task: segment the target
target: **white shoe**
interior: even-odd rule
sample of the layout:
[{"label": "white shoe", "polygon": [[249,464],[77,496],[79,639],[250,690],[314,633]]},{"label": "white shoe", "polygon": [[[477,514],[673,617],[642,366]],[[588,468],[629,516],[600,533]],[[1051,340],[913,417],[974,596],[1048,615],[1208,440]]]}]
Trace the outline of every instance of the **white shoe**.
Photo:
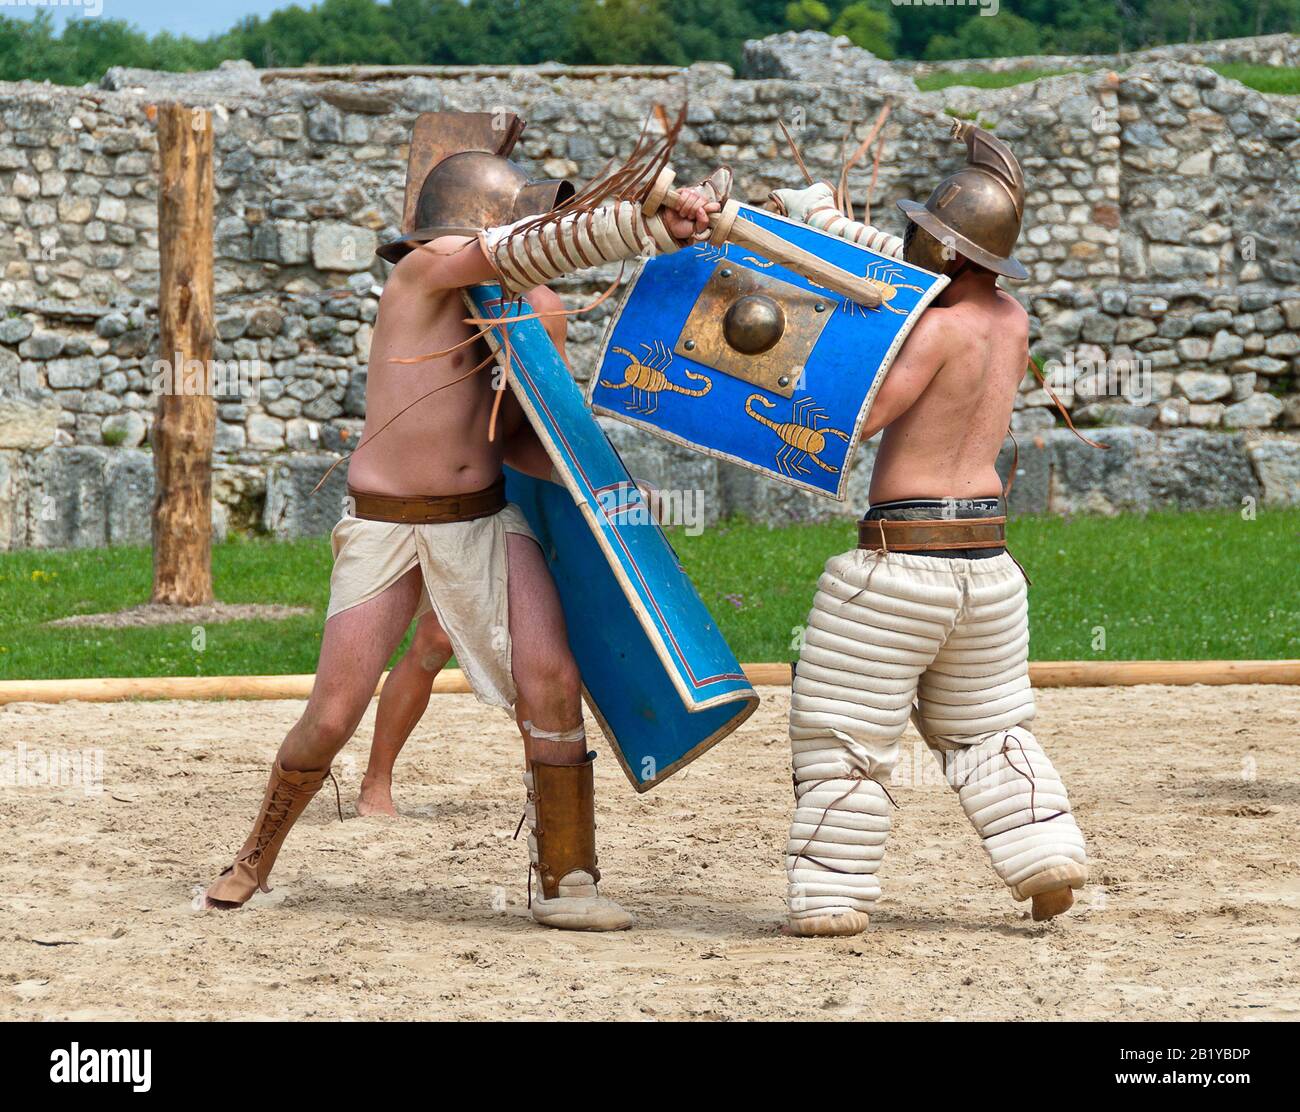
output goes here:
[{"label": "white shoe", "polygon": [[585,872],[571,872],[560,881],[558,895],[548,900],[539,892],[532,898],[531,909],[534,919],[541,924],[559,929],[597,931],[610,931],[626,929],[634,924],[634,917],[613,900],[600,896],[590,875]]},{"label": "white shoe", "polygon": [[804,937],[840,937],[856,935],[864,931],[869,923],[869,916],[865,913],[853,910],[843,910],[797,918],[790,916],[785,933],[795,936]]}]

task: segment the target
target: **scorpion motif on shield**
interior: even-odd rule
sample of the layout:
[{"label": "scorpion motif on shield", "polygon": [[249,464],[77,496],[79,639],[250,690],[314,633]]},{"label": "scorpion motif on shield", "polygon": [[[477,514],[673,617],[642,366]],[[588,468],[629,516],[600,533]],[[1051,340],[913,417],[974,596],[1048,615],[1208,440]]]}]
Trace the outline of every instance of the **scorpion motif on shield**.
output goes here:
[{"label": "scorpion motif on shield", "polygon": [[704,262],[715,262],[727,258],[727,244],[716,246],[706,241],[695,245],[693,249],[698,258]]},{"label": "scorpion motif on shield", "polygon": [[652,345],[642,343],[647,358],[641,360],[622,347],[612,347],[613,351],[628,358],[629,362],[624,371],[624,380],[620,383],[601,379],[599,384],[612,390],[630,389],[631,393],[624,407],[630,411],[649,415],[657,410],[661,393],[665,391],[691,397],[702,397],[712,389],[712,380],[704,375],[687,370],[683,372],[688,379],[705,383],[702,388],[692,389],[673,383],[664,373],[672,361],[672,356],[662,341],[656,339]]},{"label": "scorpion motif on shield", "polygon": [[[883,259],[870,264],[866,269],[864,280],[878,292],[881,298],[880,308],[886,309],[899,315],[907,315],[908,311],[892,306],[889,302],[896,296],[899,289],[913,290],[918,294],[923,294],[924,290],[915,285],[897,281],[906,277],[905,272],[889,261]],[[842,304],[852,316],[861,307],[846,299]]]},{"label": "scorpion motif on shield", "polygon": [[802,464],[806,459],[828,472],[837,473],[840,469],[822,461],[818,456],[825,449],[827,435],[836,437],[848,443],[849,435],[841,430],[833,428],[817,428],[818,423],[827,419],[823,411],[813,405],[814,400],[810,395],[794,403],[792,414],[794,421],[778,423],[751,408],[754,401],[771,410],[776,405],[757,392],[746,398],[745,412],[754,419],[774,431],[785,444],[775,455],[777,469],[788,476],[812,474]]}]

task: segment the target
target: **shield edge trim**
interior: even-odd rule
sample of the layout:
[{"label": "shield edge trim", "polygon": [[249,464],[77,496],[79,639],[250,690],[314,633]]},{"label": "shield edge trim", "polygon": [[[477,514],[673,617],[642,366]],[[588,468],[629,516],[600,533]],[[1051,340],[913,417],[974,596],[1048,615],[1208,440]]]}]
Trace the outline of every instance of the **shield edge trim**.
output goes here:
[{"label": "shield edge trim", "polygon": [[[882,358],[880,369],[856,416],[852,437],[846,449],[844,465],[834,493],[808,483],[778,474],[774,470],[717,449],[709,448],[666,431],[659,427],[595,403],[593,397],[612,337],[625,307],[651,256],[640,261],[605,328],[595,369],[588,382],[586,400],[592,412],[609,417],[706,456],[727,461],[764,476],[819,496],[842,502],[847,501],[847,486],[860,442],[863,423],[899,350],[924,311],[949,283],[949,278],[911,263],[906,264],[934,277],[936,282],[917,302]],[[890,258],[783,216],[743,204],[739,210],[761,212],[765,217],[822,235],[884,259]],[[723,244],[723,258],[731,245]]]}]

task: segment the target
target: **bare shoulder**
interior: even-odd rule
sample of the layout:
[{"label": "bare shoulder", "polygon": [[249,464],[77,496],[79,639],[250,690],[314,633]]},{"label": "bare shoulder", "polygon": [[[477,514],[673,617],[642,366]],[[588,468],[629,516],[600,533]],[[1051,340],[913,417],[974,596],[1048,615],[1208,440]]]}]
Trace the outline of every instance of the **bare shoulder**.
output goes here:
[{"label": "bare shoulder", "polygon": [[958,306],[948,307],[931,305],[919,316],[911,328],[902,350],[909,358],[926,355],[941,355],[954,334],[954,330],[960,327],[962,314],[957,311]]},{"label": "bare shoulder", "polygon": [[1018,300],[1003,290],[997,289],[999,324],[1009,328],[1013,328],[1028,335],[1029,319],[1027,312]]},{"label": "bare shoulder", "polygon": [[446,259],[476,241],[466,236],[447,236],[433,240],[410,251],[396,263],[388,281],[399,286],[419,285],[426,288],[430,283],[430,272]]},{"label": "bare shoulder", "polygon": [[952,307],[931,305],[917,319],[909,334],[908,342],[915,340],[919,343],[927,344],[939,341],[960,321],[962,314],[958,312],[959,306]]}]

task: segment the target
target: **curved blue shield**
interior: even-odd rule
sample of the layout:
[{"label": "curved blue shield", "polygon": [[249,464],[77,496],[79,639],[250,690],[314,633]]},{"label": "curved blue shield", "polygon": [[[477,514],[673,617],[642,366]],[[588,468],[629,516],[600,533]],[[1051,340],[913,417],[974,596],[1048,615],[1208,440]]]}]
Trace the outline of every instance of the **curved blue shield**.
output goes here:
[{"label": "curved blue shield", "polygon": [[867,309],[735,244],[701,244],[642,263],[606,333],[598,368],[591,378],[588,396],[592,409],[709,455],[735,462],[790,484],[843,500],[858,433],[891,363],[920,314],[947,284],[948,279],[767,211],[741,205],[739,216],[874,284],[883,297],[880,307]]},{"label": "curved blue shield", "polygon": [[[756,709],[758,698],[609,440],[589,411],[579,389],[538,319],[507,324],[510,351],[509,384],[550,455],[560,482],[544,482],[507,469],[507,495],[521,507],[541,545],[565,613],[570,645],[581,673],[587,700],[636,791],[646,792],[735,730]],[[503,301],[498,285],[486,284],[466,291],[466,301],[480,318],[514,317],[531,311],[525,302]],[[484,330],[500,361],[506,358],[497,327]]]}]

